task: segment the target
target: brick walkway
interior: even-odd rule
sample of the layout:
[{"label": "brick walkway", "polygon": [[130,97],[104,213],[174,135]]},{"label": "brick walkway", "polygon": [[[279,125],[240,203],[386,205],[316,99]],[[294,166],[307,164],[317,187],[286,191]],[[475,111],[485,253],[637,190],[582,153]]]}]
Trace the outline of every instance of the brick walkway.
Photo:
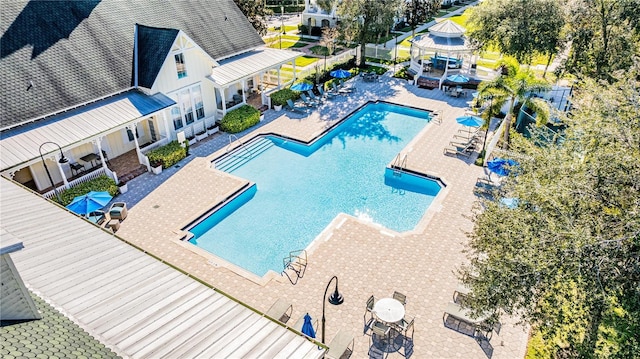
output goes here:
[{"label": "brick walkway", "polygon": [[[242,135],[246,139],[260,133],[278,133],[305,141],[311,139],[367,101],[383,100],[441,112],[443,120],[441,124],[431,123],[404,150],[408,155],[408,169],[439,175],[448,186],[438,196],[414,231],[398,233],[365,223],[346,215],[339,215],[309,247],[309,264],[305,275],[295,286],[281,276],[265,279],[239,275],[214,257],[178,240],[182,235],[180,228],[216,203],[246,184],[245,180],[211,169],[209,161],[224,152],[228,142],[226,135],[216,135],[192,148],[192,155],[176,168],[166,170],[160,175],[145,174],[130,183],[129,203],[132,207],[118,234],[149,252],[262,311],[266,311],[273,302],[282,297],[293,303],[294,310],[290,325],[307,312],[315,319],[321,317],[323,293],[330,278],[337,274],[345,302],[337,307],[326,304],[326,337],[328,342],[341,327],[355,333],[355,351],[351,358],[366,358],[370,345],[370,337],[362,334],[366,299],[373,294],[378,298],[389,297],[396,290],[407,295],[407,317],[416,317],[413,358],[523,358],[526,348],[527,332],[510,324],[513,320],[504,317],[500,335],[494,334],[490,342],[477,342],[474,338],[443,326],[443,312],[458,283],[453,272],[465,259],[461,251],[466,240],[466,233],[472,229],[470,216],[475,197],[472,191],[476,178],[482,175],[482,169],[473,165],[474,156],[467,160],[442,155],[442,151],[460,127],[454,119],[463,114],[467,99],[447,97],[440,90],[426,90],[407,86],[405,82],[383,76],[381,83],[366,83],[356,79],[357,92],[327,103],[308,116],[268,110],[260,127]],[[390,357],[400,357],[400,353],[392,353]]]}]

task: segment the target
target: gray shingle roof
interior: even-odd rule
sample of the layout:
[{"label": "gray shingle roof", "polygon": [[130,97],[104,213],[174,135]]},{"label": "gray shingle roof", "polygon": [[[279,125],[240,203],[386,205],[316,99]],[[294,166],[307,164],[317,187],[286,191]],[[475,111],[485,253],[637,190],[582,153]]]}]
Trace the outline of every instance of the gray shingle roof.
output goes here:
[{"label": "gray shingle roof", "polygon": [[0,83],[0,129],[123,90],[131,86],[134,28],[135,24],[171,29],[182,30],[214,59],[227,57],[262,45],[263,41],[232,0],[200,1],[133,0],[73,1],[16,1],[4,1],[0,13],[0,72],[2,76]]},{"label": "gray shingle roof", "polygon": [[154,82],[179,31],[175,29],[165,29],[138,25],[138,82],[139,86],[151,88]]}]

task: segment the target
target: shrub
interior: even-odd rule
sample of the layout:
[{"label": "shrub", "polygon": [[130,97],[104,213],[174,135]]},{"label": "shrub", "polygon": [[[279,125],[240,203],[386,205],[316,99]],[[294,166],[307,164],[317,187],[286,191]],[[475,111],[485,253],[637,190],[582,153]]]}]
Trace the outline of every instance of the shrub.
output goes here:
[{"label": "shrub", "polygon": [[220,122],[220,129],[225,132],[230,133],[237,133],[256,125],[260,119],[260,111],[249,105],[245,105],[227,113]]},{"label": "shrub", "polygon": [[300,96],[292,90],[288,88],[286,88],[274,92],[270,95],[271,99],[271,103],[274,107],[276,105],[280,105],[282,106],[286,104],[288,99],[295,100]]},{"label": "shrub", "polygon": [[100,191],[98,192],[107,191],[112,196],[116,195],[118,191],[115,181],[105,175],[101,175],[101,176],[86,182],[77,185],[68,189],[66,189],[60,192],[61,204],[65,206],[71,203],[75,197],[84,195],[92,191]]},{"label": "shrub", "polygon": [[160,163],[164,168],[168,168],[179,162],[181,160],[186,157],[187,149],[179,144],[178,141],[173,141],[168,144],[155,149],[148,152],[147,156],[151,165],[156,168]]}]

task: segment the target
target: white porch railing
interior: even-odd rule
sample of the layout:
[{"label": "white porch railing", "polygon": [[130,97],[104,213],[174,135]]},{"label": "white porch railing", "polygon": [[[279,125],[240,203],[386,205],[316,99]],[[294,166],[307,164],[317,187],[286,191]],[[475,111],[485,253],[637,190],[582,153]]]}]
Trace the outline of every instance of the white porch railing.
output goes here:
[{"label": "white porch railing", "polygon": [[161,139],[153,143],[148,145],[143,148],[141,148],[141,152],[144,154],[152,150],[162,146],[168,143],[169,142],[167,137],[163,136],[162,135]]},{"label": "white porch railing", "polygon": [[[78,178],[68,182],[68,188],[70,188],[82,183],[89,181],[98,177],[102,175],[106,175],[105,169],[101,166],[100,168],[82,176]],[[48,191],[42,195],[47,198],[52,199],[55,195],[55,190]],[[63,185],[56,188],[59,193],[67,189],[64,185]]]}]

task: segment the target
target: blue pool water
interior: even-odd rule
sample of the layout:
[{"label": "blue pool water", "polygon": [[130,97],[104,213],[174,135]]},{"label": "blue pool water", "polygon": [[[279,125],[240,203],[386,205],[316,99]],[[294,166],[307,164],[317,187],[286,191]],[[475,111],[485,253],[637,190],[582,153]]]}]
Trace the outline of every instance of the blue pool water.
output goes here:
[{"label": "blue pool water", "polygon": [[[399,232],[413,229],[421,218],[441,188],[438,182],[405,173],[399,177],[386,167],[417,133],[425,127],[430,119],[429,112],[383,103],[367,104],[312,145],[308,146],[274,137],[261,139],[259,153],[238,167],[227,170],[256,184],[190,230],[194,234],[191,243],[262,277],[269,269],[282,272],[282,260],[291,251],[304,249],[340,212],[367,219]],[[236,156],[248,158],[249,150],[237,151]]]}]

